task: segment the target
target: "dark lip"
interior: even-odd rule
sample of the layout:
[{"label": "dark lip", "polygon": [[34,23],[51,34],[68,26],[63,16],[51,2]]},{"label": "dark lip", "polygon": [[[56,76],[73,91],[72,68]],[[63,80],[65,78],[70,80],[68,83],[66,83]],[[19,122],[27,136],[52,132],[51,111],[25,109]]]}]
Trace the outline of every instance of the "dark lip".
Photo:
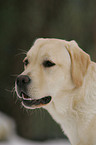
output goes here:
[{"label": "dark lip", "polygon": [[22,100],[24,104],[25,105],[31,107],[33,105],[44,105],[48,104],[51,100],[51,96],[48,96],[40,99],[28,100],[23,100],[25,99]]},{"label": "dark lip", "polygon": [[52,99],[52,97],[50,96],[46,96],[42,98],[38,99],[33,99],[24,93],[22,91],[22,99],[21,99],[24,105],[30,107],[34,105],[36,106],[40,106],[48,104]]}]

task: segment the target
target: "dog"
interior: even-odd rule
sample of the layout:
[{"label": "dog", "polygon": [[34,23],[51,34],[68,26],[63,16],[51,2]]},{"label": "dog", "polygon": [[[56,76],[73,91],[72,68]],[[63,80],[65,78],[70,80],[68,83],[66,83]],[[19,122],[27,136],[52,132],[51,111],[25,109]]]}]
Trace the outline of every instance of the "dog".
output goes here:
[{"label": "dog", "polygon": [[18,96],[22,100],[22,104],[25,108],[32,109],[38,108],[42,107],[48,111],[56,122],[59,123],[62,129],[69,139],[72,145],[96,145],[96,64],[91,60],[89,55],[81,49],[78,45],[74,40],[70,41],[63,40],[59,39],[47,38],[38,38],[35,42],[31,49],[27,53],[23,61],[24,65],[24,70],[21,74],[17,76],[15,83],[15,89]]}]

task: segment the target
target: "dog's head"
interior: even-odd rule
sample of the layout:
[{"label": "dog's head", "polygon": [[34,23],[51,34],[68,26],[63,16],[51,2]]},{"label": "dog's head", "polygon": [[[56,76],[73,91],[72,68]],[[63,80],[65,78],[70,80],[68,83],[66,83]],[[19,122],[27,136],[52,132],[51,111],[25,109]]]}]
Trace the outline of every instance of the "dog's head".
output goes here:
[{"label": "dog's head", "polygon": [[25,59],[23,61],[24,65],[24,69],[23,73],[18,76],[15,83],[15,87],[17,94],[22,100],[22,104],[27,108],[33,108],[31,109],[42,107],[50,103],[55,100],[55,98],[60,96],[65,93],[64,92],[64,91],[73,89],[74,87],[78,87],[82,86],[85,74],[86,74],[88,66],[90,62],[90,58],[88,54],[81,50],[75,41],[71,41],[69,42],[64,40],[54,39],[46,39],[40,38],[42,39],[37,39],[33,46],[32,47],[28,52],[26,55]]}]

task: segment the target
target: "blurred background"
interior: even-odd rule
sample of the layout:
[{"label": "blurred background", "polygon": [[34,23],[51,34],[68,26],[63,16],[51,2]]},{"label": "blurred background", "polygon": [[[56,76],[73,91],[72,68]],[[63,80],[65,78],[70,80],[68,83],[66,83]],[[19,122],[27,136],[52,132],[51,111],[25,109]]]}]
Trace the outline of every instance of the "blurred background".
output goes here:
[{"label": "blurred background", "polygon": [[17,74],[21,73],[23,70],[23,66],[22,61],[25,56],[24,52],[29,50],[33,43],[37,38],[42,37],[47,38],[45,37],[59,38],[67,40],[72,40],[72,39],[76,40],[80,47],[84,50],[91,55],[92,60],[96,61],[96,4],[96,0],[38,0],[0,0],[0,110],[6,114],[14,119],[16,123],[16,128],[17,134],[25,138],[33,140],[42,141],[49,139],[65,138],[58,124],[56,124],[51,117],[46,111],[42,109],[38,110],[39,109],[33,110],[27,110],[22,107],[19,100],[16,98],[16,94],[14,94],[14,85],[15,79]]}]

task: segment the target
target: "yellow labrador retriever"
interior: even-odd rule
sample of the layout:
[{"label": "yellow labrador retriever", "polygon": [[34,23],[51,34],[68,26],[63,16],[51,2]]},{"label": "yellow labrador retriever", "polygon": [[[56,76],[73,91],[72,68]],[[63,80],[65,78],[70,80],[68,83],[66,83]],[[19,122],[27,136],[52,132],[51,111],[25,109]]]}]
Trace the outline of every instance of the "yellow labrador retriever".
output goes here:
[{"label": "yellow labrador retriever", "polygon": [[32,47],[28,52],[23,62],[25,68],[23,73],[18,76],[15,83],[15,87],[18,97],[21,98],[23,106],[29,109],[33,109],[42,107],[46,109],[52,116],[56,122],[60,124],[61,128],[68,137],[72,145],[96,145],[96,64],[90,60],[90,56],[81,49],[79,48],[78,44],[74,41],[69,42],[64,40],[56,39],[45,39],[41,38],[37,39]]}]

